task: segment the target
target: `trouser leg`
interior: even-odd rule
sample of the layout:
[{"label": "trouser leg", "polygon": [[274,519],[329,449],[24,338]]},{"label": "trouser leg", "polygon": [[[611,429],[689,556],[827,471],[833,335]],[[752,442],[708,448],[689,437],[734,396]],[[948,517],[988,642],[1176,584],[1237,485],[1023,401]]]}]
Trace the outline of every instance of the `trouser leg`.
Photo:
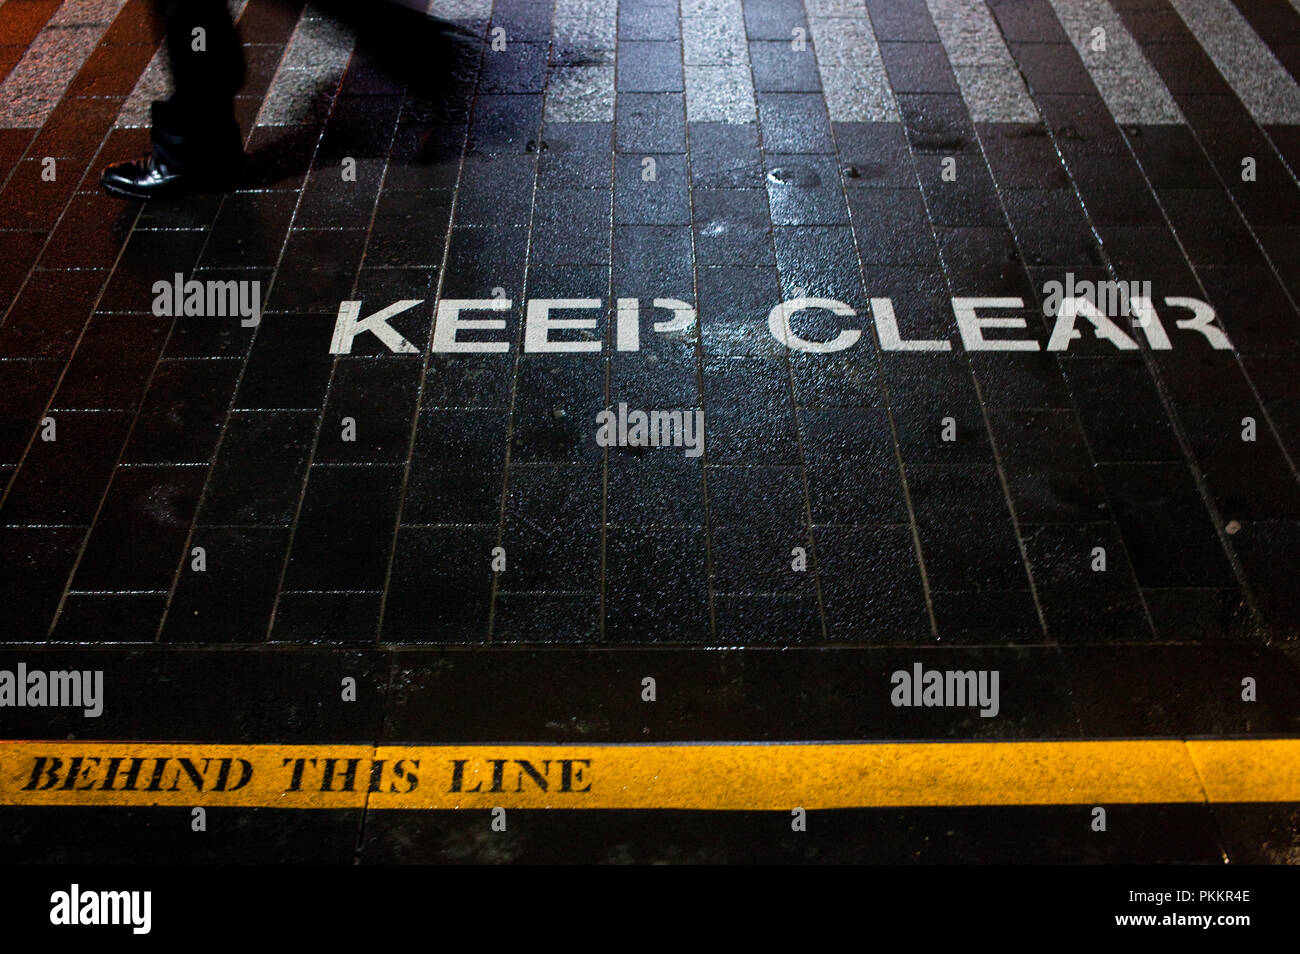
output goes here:
[{"label": "trouser leg", "polygon": [[168,99],[152,103],[152,138],[155,157],[174,169],[194,170],[227,162],[242,149],[242,140],[235,116],[233,98],[245,80],[245,64],[240,43],[224,0],[156,0],[165,22],[167,48],[176,90]]}]

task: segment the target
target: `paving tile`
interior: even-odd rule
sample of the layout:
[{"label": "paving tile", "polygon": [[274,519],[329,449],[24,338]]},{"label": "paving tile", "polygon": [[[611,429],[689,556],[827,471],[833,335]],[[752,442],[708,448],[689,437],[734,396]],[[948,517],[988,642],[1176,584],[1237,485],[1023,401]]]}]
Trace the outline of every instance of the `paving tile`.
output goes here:
[{"label": "paving tile", "polygon": [[56,385],[60,369],[57,362],[51,361],[32,362],[16,361],[0,363],[0,379],[10,400],[10,411],[0,428],[1,459],[5,465],[16,465],[21,459],[36,431]]},{"label": "paving tile", "polygon": [[527,151],[528,143],[535,143],[541,119],[542,104],[540,95],[531,93],[513,94],[486,94],[476,97],[469,118],[468,148],[477,153],[503,152],[516,154]]},{"label": "paving tile", "polygon": [[636,156],[623,154],[615,158],[614,221],[617,225],[656,225],[689,224],[688,185],[684,157],[679,155]]},{"label": "paving tile", "polygon": [[683,78],[686,94],[688,122],[750,123],[756,120],[755,103],[751,71],[744,65],[695,65],[684,67]]},{"label": "paving tile", "polygon": [[620,40],[666,40],[676,38],[678,32],[677,14],[672,3],[632,3],[625,5],[620,4],[618,32]]},{"label": "paving tile", "polygon": [[306,592],[280,591],[270,637],[272,641],[291,643],[342,644],[373,644],[377,638],[383,593],[378,591],[312,591]]},{"label": "paving tile", "polygon": [[[468,156],[462,168],[457,193],[456,224],[460,226],[525,225],[528,221],[537,163],[533,155],[508,155]],[[409,196],[393,197],[390,207],[394,215],[410,201]],[[380,264],[413,264],[412,258],[399,255],[399,260]]]},{"label": "paving tile", "polygon": [[821,97],[812,93],[767,92],[758,94],[759,123],[762,134],[764,148],[769,154],[828,153],[834,151],[828,116]]},{"label": "paving tile", "polygon": [[748,0],[744,4],[744,13],[746,32],[751,40],[789,40],[793,29],[804,24],[802,5],[794,0]]},{"label": "paving tile", "polygon": [[401,463],[406,460],[419,385],[420,370],[414,363],[399,359],[358,359],[339,359],[335,367],[328,399],[324,408],[315,458],[320,463]]},{"label": "paving tile", "polygon": [[[621,152],[646,154],[668,152],[684,152],[686,147],[684,94],[675,93],[628,93],[619,94],[616,112],[615,135],[616,149]],[[606,160],[604,169],[607,182],[608,164]]]},{"label": "paving tile", "polygon": [[941,93],[954,94],[960,92],[943,48],[939,43],[881,43],[880,52],[888,71],[891,88],[900,93]]},{"label": "paving tile", "polygon": [[705,534],[701,528],[622,527],[609,530],[606,542],[606,599],[604,639],[608,642],[703,643],[710,639]]},{"label": "paving tile", "polygon": [[287,525],[292,521],[304,477],[317,417],[314,412],[276,412],[234,413],[228,423],[199,516],[198,525]]},{"label": "paving tile", "polygon": [[[990,590],[1023,588],[1027,583],[1002,490],[990,468],[917,468],[911,473],[910,484],[922,549],[932,587],[949,590]],[[955,508],[943,501],[949,493],[961,493],[963,505]]]},{"label": "paving tile", "polygon": [[101,315],[93,317],[83,330],[75,352],[65,371],[51,404],[52,410],[132,410],[136,408],[168,330],[169,319],[146,316]]},{"label": "paving tile", "polygon": [[[706,354],[724,356],[780,356],[768,325],[768,312],[779,291],[778,276],[774,268],[746,267],[710,267],[701,271],[698,277],[700,309],[704,316],[700,324],[701,341]],[[746,364],[742,373],[758,369],[765,386],[783,383],[784,367],[775,362]],[[710,393],[712,384],[717,380],[706,365],[704,381],[706,396]],[[719,365],[717,370],[721,376],[726,365]],[[732,403],[731,409],[741,410]]]},{"label": "paving tile", "polygon": [[739,124],[691,122],[689,128],[691,147],[691,163],[692,185],[696,188],[718,189],[725,188],[757,188],[763,185],[763,171],[758,146],[757,126],[752,123]]},{"label": "paving tile", "polygon": [[1049,635],[1063,643],[1095,638],[1101,633],[1105,638],[1125,642],[1139,642],[1153,638],[1152,629],[1121,540],[1113,524],[1052,524],[1023,527],[1026,551]]},{"label": "paving tile", "polygon": [[490,568],[491,550],[496,544],[496,528],[478,527],[404,528],[398,533],[393,556],[392,581],[380,635],[385,641],[412,643],[424,642],[449,643],[482,641],[487,635],[492,574]]},{"label": "paving tile", "polygon": [[[1180,456],[1177,442],[1167,414],[1163,410],[1154,383],[1142,371],[1141,365],[1133,359],[1117,358],[1104,362],[1100,359],[1072,358],[1063,362],[1064,373],[1095,459],[1100,462],[1126,460],[1172,460]],[[1118,406],[1110,397],[1117,381],[1123,376],[1131,398]]]},{"label": "paving tile", "polygon": [[685,458],[662,461],[643,455],[619,455],[611,459],[608,478],[607,512],[610,523],[637,525],[656,524],[690,526],[700,525],[705,511],[705,487],[703,469],[698,461]]},{"label": "paving tile", "polygon": [[67,596],[57,622],[50,636],[51,642],[92,644],[98,641],[110,643],[149,643],[154,640],[165,606],[165,595],[161,593],[127,593],[121,594],[71,594]]},{"label": "paving tile", "polygon": [[[1181,463],[1130,463],[1102,465],[1099,470],[1139,581],[1148,586],[1231,586],[1231,570],[1208,515],[1195,522],[1169,521],[1169,508],[1190,504],[1199,498],[1191,476]],[[1176,561],[1170,561],[1166,555],[1172,552],[1180,554]]]},{"label": "paving tile", "polygon": [[205,244],[199,264],[207,268],[273,266],[277,264],[297,196],[287,194],[268,197],[255,193],[247,193],[228,197],[223,203]]},{"label": "paving tile", "polygon": [[815,530],[819,579],[822,587],[828,637],[832,639],[867,640],[874,636],[891,640],[919,642],[931,638],[931,625],[925,602],[916,551],[910,530],[904,525],[882,525],[820,527]]},{"label": "paving tile", "polygon": [[86,532],[85,528],[21,527],[0,527],[0,536],[5,542],[3,561],[5,570],[0,585],[13,612],[11,636],[15,639],[43,640],[47,635],[67,582],[81,548]]},{"label": "paving tile", "polygon": [[66,361],[72,354],[78,337],[107,278],[107,271],[43,271],[33,273],[9,309],[5,322],[0,328],[0,355],[6,358],[56,358]]},{"label": "paving tile", "polygon": [[990,424],[1002,461],[1013,505],[1020,519],[1030,522],[1084,522],[1105,519],[1107,504],[1103,487],[1094,471],[1085,438],[1074,414],[1069,409],[1051,410],[999,410],[990,411]]},{"label": "paving tile", "polygon": [[507,422],[506,413],[493,409],[426,411],[420,415],[411,460],[411,470],[402,519],[409,523],[487,523],[496,519],[500,511]]},{"label": "paving tile", "polygon": [[[458,227],[451,231],[440,291],[443,297],[472,299],[493,297],[493,289],[500,288],[511,297],[519,296],[523,288],[528,232],[526,228],[480,228]],[[412,288],[409,293],[413,299],[428,294],[428,289]],[[391,273],[387,269],[376,273],[377,278]],[[389,297],[405,296],[408,292],[401,290]]]},{"label": "paving tile", "polygon": [[303,314],[282,315],[278,314],[264,317],[257,330],[247,364],[232,406],[241,410],[311,409],[319,406],[326,390],[332,363],[331,356],[319,346],[330,337],[334,322],[330,316]]},{"label": "paving tile", "polygon": [[[296,529],[284,580],[285,587],[302,590],[381,589],[386,577],[391,539],[383,530],[396,524],[402,474],[399,466],[346,467],[317,464],[310,469],[297,517]],[[369,544],[362,549],[357,542],[363,538]]]},{"label": "paving tile", "polygon": [[841,225],[849,222],[847,205],[835,163],[827,156],[777,154],[767,153],[766,182],[774,225]]},{"label": "paving tile", "polygon": [[[218,641],[253,643],[265,640],[279,582],[279,575],[288,547],[288,531],[284,528],[197,528],[189,540],[189,553],[183,555],[176,586],[161,633],[162,642],[207,643]],[[196,547],[202,550],[202,561],[198,562]]]},{"label": "paving tile", "polygon": [[697,261],[702,265],[758,266],[774,264],[771,237],[772,232],[766,192],[754,189],[729,189],[725,190],[696,190],[692,196]]},{"label": "paving tile", "polygon": [[754,77],[755,88],[762,92],[817,92],[821,89],[814,49],[806,43],[802,50],[794,50],[788,38],[782,41],[752,41],[749,45],[748,55]]},{"label": "paving tile", "polygon": [[619,92],[641,92],[645,93],[683,91],[681,44],[674,41],[653,41],[630,40],[620,43],[617,88]]},{"label": "paving tile", "polygon": [[[692,297],[688,294],[693,282],[692,238],[690,226],[646,225],[615,225],[613,232],[613,283],[615,295],[652,299],[662,296],[665,290],[679,299]],[[647,343],[647,336],[642,335],[642,348],[651,347],[654,339]]]},{"label": "paving tile", "polygon": [[124,462],[135,464],[193,464],[210,462],[214,455],[240,370],[236,362],[199,360],[195,361],[171,361],[160,364],[141,403],[140,413],[123,455]]},{"label": "paving tile", "polygon": [[130,415],[123,412],[65,412],[53,417],[53,429],[45,432],[54,438],[48,441],[37,437],[10,485],[0,512],[0,520],[9,525],[36,524],[65,524],[87,526],[91,524],[131,425]]},{"label": "paving tile", "polygon": [[914,188],[917,183],[905,130],[899,122],[848,123],[835,121],[832,125],[842,165],[843,180],[846,187],[875,186],[890,188]]},{"label": "paving tile", "polygon": [[608,190],[585,189],[569,190],[554,189],[539,197],[535,208],[530,262],[539,265],[602,265],[610,262],[611,223],[610,218],[613,198]]},{"label": "paving tile", "polygon": [[166,590],[171,584],[198,501],[205,473],[194,468],[141,466],[119,471],[106,493],[70,588],[74,591]]},{"label": "paving tile", "polygon": [[438,266],[442,261],[451,200],[450,194],[441,190],[428,190],[420,192],[398,192],[381,194],[375,212],[374,224],[366,246],[365,263],[366,267],[400,266]]}]

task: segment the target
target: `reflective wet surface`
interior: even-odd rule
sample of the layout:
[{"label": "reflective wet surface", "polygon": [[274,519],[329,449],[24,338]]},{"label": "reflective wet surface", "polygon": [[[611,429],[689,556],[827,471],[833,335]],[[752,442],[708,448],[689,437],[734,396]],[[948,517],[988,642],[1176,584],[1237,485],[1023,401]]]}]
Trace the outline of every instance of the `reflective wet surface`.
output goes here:
[{"label": "reflective wet surface", "polygon": [[[148,150],[148,102],[171,84],[148,2],[11,0],[0,6],[0,633],[28,659],[98,645],[120,684],[191,686],[199,672],[246,708],[188,710],[164,691],[157,718],[113,713],[97,736],[279,741],[742,740],[1292,735],[1297,731],[1300,532],[1300,9],[1282,0],[996,0],[961,11],[945,0],[681,0],[433,3],[433,21],[263,0],[234,5],[249,71],[237,104],[250,166],[235,191],[137,205],[101,194],[98,169]],[[1130,806],[1144,840],[1110,848],[1057,835],[1065,809],[917,809],[902,836],[887,809],[847,810],[801,858],[836,860],[843,841],[896,832],[858,859],[1295,861],[1293,805]],[[451,815],[413,816],[326,812],[293,822],[316,834],[266,842],[262,810],[247,809],[236,847],[307,860],[446,858],[492,855]],[[853,673],[885,673],[929,652],[1002,669],[1009,699],[997,724],[864,702]],[[675,836],[622,842],[617,818],[591,860],[739,859],[761,812],[714,842],[688,813]],[[609,693],[650,665],[691,687],[649,719]],[[7,808],[33,858],[55,858],[39,811]],[[87,731],[27,715],[3,721],[5,736],[58,738]],[[319,701],[343,672],[369,687],[345,717]],[[588,657],[582,648],[737,648],[710,654]],[[497,861],[553,858],[550,835],[516,842]],[[291,684],[303,693],[290,718],[258,693]],[[483,687],[518,701],[503,722]],[[1010,826],[1030,833],[1011,846],[987,834]],[[1240,702],[1243,677],[1259,680],[1257,704]],[[171,858],[165,839],[139,857]]]}]

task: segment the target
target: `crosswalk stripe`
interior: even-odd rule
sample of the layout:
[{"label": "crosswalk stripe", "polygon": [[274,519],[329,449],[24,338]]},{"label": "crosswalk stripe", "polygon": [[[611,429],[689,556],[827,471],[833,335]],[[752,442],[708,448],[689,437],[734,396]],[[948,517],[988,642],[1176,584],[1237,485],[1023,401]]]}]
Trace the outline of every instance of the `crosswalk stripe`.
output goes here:
[{"label": "crosswalk stripe", "polygon": [[[430,0],[426,8],[428,15],[447,21],[456,21],[464,23],[484,22],[491,17],[492,0]],[[415,5],[408,0],[404,5]]]},{"label": "crosswalk stripe", "polygon": [[1233,0],[1241,14],[1269,47],[1282,65],[1300,83],[1300,56],[1295,56],[1300,50],[1300,0]]},{"label": "crosswalk stripe", "polygon": [[0,128],[38,128],[44,124],[79,71],[93,52],[127,0],[81,0],[81,2],[65,2],[27,48],[21,59],[0,85]]},{"label": "crosswalk stripe", "polygon": [[1020,73],[991,14],[983,3],[972,3],[967,0],[926,0],[927,4],[972,119],[977,122],[1038,122],[1039,115]]},{"label": "crosswalk stripe", "polygon": [[[560,62],[550,68],[546,90],[544,117],[546,122],[610,122],[614,119],[616,73],[613,63],[617,40],[617,0],[557,0],[552,23],[553,57],[560,57]],[[576,56],[593,62],[569,66]]]},{"label": "crosswalk stripe", "polygon": [[615,96],[615,69],[612,65],[555,67],[551,70],[546,92],[545,117],[546,122],[611,122],[614,118]]},{"label": "crosswalk stripe", "polygon": [[869,16],[863,3],[831,0],[806,0],[805,4],[825,100],[831,121],[897,122],[899,115]]},{"label": "crosswalk stripe", "polygon": [[[1172,124],[1184,121],[1174,98],[1108,0],[1048,0],[1117,123]],[[829,115],[833,121],[898,121],[899,114],[864,0],[803,0]],[[755,98],[741,0],[680,0],[687,115],[691,121],[754,122]],[[66,0],[0,84],[0,128],[39,128],[47,119],[124,4],[126,0]],[[1300,86],[1230,0],[1169,0],[1173,8],[1255,119],[1263,124],[1300,124]],[[1039,115],[993,18],[984,4],[957,0],[925,0],[974,121],[1035,122]],[[352,36],[308,7],[300,20],[257,117],[259,126],[311,121],[320,88],[340,79],[352,52]],[[548,121],[613,120],[615,67],[607,64],[561,65],[552,68],[545,109]],[[554,37],[572,49],[615,50],[618,0],[555,0]],[[164,50],[159,50],[123,105],[117,127],[147,127],[150,102],[169,94],[170,79]],[[431,14],[450,20],[485,21],[491,12],[492,0],[421,0]],[[248,0],[228,0],[236,18]],[[1104,31],[1105,49],[1095,49],[1096,29]],[[1299,12],[1300,0],[1287,0]]]},{"label": "crosswalk stripe", "polygon": [[[29,43],[40,30],[45,26],[45,22],[35,23],[26,20],[25,14],[26,8],[21,6],[16,8],[12,5],[6,6],[9,0],[0,0],[0,36],[4,37],[7,44]],[[6,65],[0,64],[0,83],[4,80],[16,65],[16,61]]]},{"label": "crosswalk stripe", "polygon": [[160,47],[142,74],[123,104],[115,123],[116,128],[147,128],[150,123],[150,105],[152,101],[166,98],[172,90],[172,81],[165,48]]},{"label": "crosswalk stripe", "polygon": [[751,123],[756,119],[756,104],[741,0],[680,0],[687,120],[693,122]]},{"label": "crosswalk stripe", "polygon": [[1169,91],[1107,0],[1049,0],[1061,24],[1076,49],[1115,121],[1120,124],[1176,124],[1183,121],[1182,115]]},{"label": "crosswalk stripe", "polygon": [[1171,4],[1241,101],[1259,124],[1300,124],[1300,87],[1232,3],[1227,0],[1170,0]]},{"label": "crosswalk stripe", "polygon": [[320,90],[338,86],[347,68],[355,41],[353,34],[333,20],[320,17],[309,5],[299,20],[280,61],[256,120],[258,126],[283,126],[324,121]]}]

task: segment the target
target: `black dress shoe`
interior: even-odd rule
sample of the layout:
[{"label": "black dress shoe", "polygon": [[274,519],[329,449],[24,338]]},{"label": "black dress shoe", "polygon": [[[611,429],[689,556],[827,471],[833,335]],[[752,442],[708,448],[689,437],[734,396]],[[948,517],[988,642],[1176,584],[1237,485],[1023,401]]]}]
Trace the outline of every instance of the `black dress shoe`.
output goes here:
[{"label": "black dress shoe", "polygon": [[137,160],[115,164],[105,169],[100,176],[101,186],[110,194],[135,199],[172,198],[204,192],[225,191],[237,176],[243,157],[242,153],[230,161],[208,167],[203,173],[176,171],[150,154]]}]

